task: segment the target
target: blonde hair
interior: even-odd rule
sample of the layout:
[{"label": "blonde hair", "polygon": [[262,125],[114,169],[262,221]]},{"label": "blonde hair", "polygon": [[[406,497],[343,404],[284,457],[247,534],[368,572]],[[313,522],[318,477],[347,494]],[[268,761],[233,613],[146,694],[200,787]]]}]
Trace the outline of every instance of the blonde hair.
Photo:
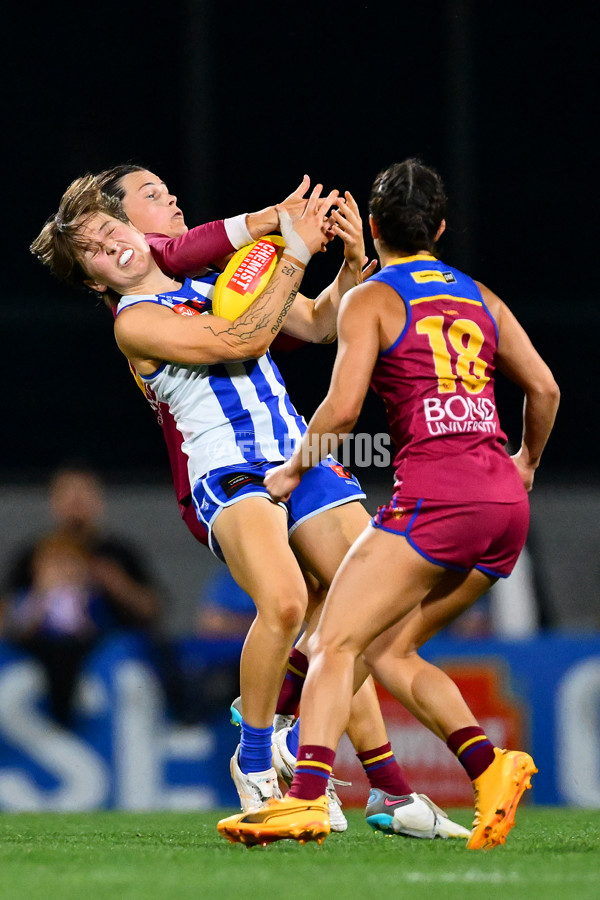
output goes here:
[{"label": "blonde hair", "polygon": [[[89,240],[82,235],[82,227],[89,218],[98,213],[104,213],[124,222],[128,221],[118,199],[104,194],[96,176],[89,174],[74,180],[62,196],[58,210],[46,223],[40,233],[30,246],[30,251],[58,278],[74,286],[83,287],[89,276],[82,263],[83,252],[89,247]],[[110,306],[114,305],[116,295],[108,290],[103,296]]]}]

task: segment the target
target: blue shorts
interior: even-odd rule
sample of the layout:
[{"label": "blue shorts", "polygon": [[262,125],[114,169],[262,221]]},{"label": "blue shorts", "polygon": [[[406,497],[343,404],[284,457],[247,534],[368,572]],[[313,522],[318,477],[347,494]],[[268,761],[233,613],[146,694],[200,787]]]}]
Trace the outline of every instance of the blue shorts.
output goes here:
[{"label": "blue shorts", "polygon": [[[212,531],[214,523],[221,510],[250,496],[262,496],[272,500],[263,483],[264,475],[278,464],[270,462],[255,462],[212,470],[195,483],[192,496],[198,519],[207,527],[209,547],[220,560],[224,558]],[[288,535],[292,534],[295,529],[306,520],[320,513],[351,501],[364,499],[365,495],[356,477],[331,457],[322,461],[306,473],[288,501],[278,504],[286,510],[288,517]]]}]

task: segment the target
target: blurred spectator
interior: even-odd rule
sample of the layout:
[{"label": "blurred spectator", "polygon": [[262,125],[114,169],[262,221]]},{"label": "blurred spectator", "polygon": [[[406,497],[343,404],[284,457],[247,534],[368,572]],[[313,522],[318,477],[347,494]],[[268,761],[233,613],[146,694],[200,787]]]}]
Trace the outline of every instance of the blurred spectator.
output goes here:
[{"label": "blurred spectator", "polygon": [[196,630],[199,636],[210,638],[221,637],[245,637],[256,615],[256,608],[251,598],[235,581],[229,570],[223,567],[211,580],[204,589],[200,598],[196,618]]},{"label": "blurred spectator", "polygon": [[[60,468],[51,478],[48,497],[51,514],[56,524],[56,531],[75,538],[86,547],[90,555],[94,583],[103,595],[115,625],[125,627],[146,626],[156,620],[159,610],[158,597],[138,552],[120,538],[103,532],[101,525],[105,510],[104,491],[98,475],[81,464]],[[30,587],[32,582],[32,558],[38,538],[23,548],[9,565],[3,591],[4,596]]]},{"label": "blurred spectator", "polygon": [[15,593],[5,607],[3,630],[6,639],[35,657],[41,662],[46,672],[50,710],[52,716],[58,723],[66,726],[70,724],[73,697],[80,668],[99,631],[98,618],[102,618],[101,597],[92,584],[89,552],[82,543],[69,535],[58,533],[42,538],[33,550],[31,558],[31,584]]},{"label": "blurred spectator", "polygon": [[86,656],[101,637],[117,630],[142,630],[151,636],[159,614],[158,595],[137,552],[119,538],[102,532],[100,524],[104,513],[104,497],[102,485],[96,473],[82,466],[71,466],[60,469],[51,479],[49,493],[50,508],[56,527],[52,532],[27,544],[9,565],[0,604],[0,633],[7,640],[31,653],[39,659],[47,673],[50,709],[53,716],[63,726],[71,723],[73,696],[81,666]]},{"label": "blurred spectator", "polygon": [[250,596],[239,587],[224,565],[204,586],[199,597],[193,638],[181,641],[179,647],[180,678],[179,705],[174,711],[177,718],[183,723],[192,724],[225,715],[232,701],[240,692],[239,680],[240,654],[243,641],[256,615],[256,609]]}]

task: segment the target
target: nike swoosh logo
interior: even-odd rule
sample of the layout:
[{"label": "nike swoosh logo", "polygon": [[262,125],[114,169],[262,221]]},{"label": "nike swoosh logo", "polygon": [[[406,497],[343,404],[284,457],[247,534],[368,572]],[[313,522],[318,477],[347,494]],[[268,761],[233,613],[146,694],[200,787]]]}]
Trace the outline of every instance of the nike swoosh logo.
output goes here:
[{"label": "nike swoosh logo", "polygon": [[386,797],[385,799],[384,797],[384,805],[388,807],[396,806],[398,805],[405,804],[410,801],[407,800],[409,799],[404,798],[399,800],[391,801]]}]

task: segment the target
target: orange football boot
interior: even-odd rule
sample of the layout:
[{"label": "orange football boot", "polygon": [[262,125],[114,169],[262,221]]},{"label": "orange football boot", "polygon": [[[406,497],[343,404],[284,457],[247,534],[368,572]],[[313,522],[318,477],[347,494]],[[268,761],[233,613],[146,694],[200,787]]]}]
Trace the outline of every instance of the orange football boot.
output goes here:
[{"label": "orange football boot", "polygon": [[494,749],[495,759],[481,775],[473,781],[475,800],[475,815],[473,829],[466,846],[470,849],[490,849],[505,842],[506,836],[513,826],[517,806],[525,790],[531,788],[531,776],[538,771],[531,757],[525,752]]}]

